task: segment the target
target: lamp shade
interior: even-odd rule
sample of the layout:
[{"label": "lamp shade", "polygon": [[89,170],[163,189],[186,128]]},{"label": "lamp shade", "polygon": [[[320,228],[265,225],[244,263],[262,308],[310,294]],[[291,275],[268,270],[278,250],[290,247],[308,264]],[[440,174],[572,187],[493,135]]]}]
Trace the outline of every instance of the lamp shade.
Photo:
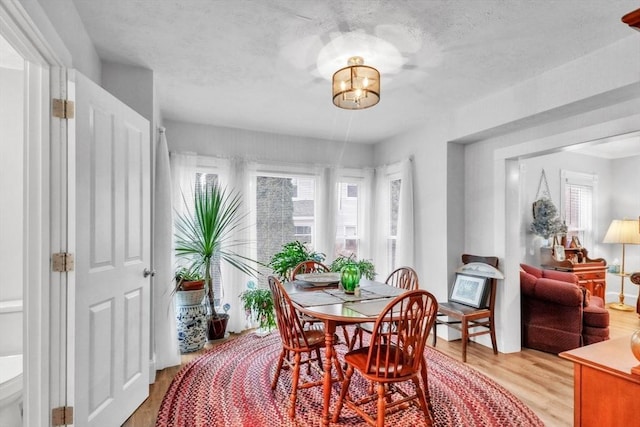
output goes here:
[{"label": "lamp shade", "polygon": [[603,243],[632,244],[640,244],[640,237],[639,220],[624,219],[622,220],[613,220],[610,225],[603,240]]},{"label": "lamp shade", "polygon": [[378,104],[380,97],[380,73],[375,68],[364,65],[364,60],[360,57],[353,57],[349,59],[347,67],[341,69],[334,73],[332,81],[332,87],[333,103],[340,108],[356,110],[368,108]]}]

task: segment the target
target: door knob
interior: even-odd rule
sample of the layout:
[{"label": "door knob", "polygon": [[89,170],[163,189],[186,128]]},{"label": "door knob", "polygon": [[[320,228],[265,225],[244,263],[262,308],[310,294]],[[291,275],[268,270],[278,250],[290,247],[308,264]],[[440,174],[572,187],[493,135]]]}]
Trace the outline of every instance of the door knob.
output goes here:
[{"label": "door knob", "polygon": [[144,278],[151,276],[151,277],[155,276],[155,270],[151,270],[147,268],[146,267],[143,271],[143,277],[146,277]]}]

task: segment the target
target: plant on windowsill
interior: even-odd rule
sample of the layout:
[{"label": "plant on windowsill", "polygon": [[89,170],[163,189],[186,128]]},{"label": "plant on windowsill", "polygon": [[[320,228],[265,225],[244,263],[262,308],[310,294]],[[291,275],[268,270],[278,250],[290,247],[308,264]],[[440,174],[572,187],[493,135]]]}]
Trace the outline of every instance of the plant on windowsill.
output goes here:
[{"label": "plant on windowsill", "polygon": [[247,318],[253,323],[258,322],[258,328],[255,333],[259,336],[266,336],[276,327],[276,323],[274,307],[272,296],[269,289],[262,288],[258,288],[254,282],[250,281],[247,285],[247,289],[240,295]]},{"label": "plant on windowsill", "polygon": [[324,254],[313,251],[309,249],[302,243],[298,241],[295,241],[284,244],[280,252],[275,253],[272,257],[268,265],[272,270],[275,275],[279,276],[281,281],[288,281],[291,271],[300,263],[307,260],[314,260],[318,262],[323,262],[325,258]]},{"label": "plant on windowsill", "polygon": [[227,322],[229,317],[228,313],[217,313],[215,307],[214,287],[212,281],[212,261],[215,256],[242,272],[255,278],[259,274],[254,265],[255,261],[233,251],[249,242],[235,240],[234,233],[242,230],[242,222],[246,215],[240,211],[241,199],[237,192],[229,191],[217,183],[195,192],[191,204],[183,194],[185,211],[178,214],[176,219],[175,248],[176,256],[184,260],[189,270],[204,272],[207,311],[208,315],[207,323],[208,327],[207,334],[209,339],[218,339],[224,337]]}]

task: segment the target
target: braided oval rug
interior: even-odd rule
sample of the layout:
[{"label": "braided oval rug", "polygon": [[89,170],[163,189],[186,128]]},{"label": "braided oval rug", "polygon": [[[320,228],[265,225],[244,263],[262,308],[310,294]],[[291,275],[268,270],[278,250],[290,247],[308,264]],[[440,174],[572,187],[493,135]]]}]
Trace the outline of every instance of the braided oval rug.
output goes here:
[{"label": "braided oval rug", "polygon": [[[283,370],[276,390],[272,392],[270,385],[281,348],[278,331],[262,338],[252,334],[244,335],[217,346],[185,366],[175,377],[163,399],[157,418],[156,427],[184,427],[289,426],[308,427],[321,425],[322,386],[298,391],[295,421],[291,421],[287,415],[290,387],[290,371]],[[541,420],[520,400],[489,378],[464,364],[428,346],[427,351],[429,388],[436,426],[479,426],[543,426]],[[425,425],[422,411],[412,406],[386,416],[386,425],[401,427]],[[338,423],[331,426],[366,426],[365,421],[344,406]],[[366,390],[367,384],[356,372],[351,381],[350,392]],[[340,386],[336,383],[333,390],[331,407],[333,411]],[[336,349],[340,357],[346,350],[345,345],[338,345]],[[308,374],[306,368],[301,368],[301,378]],[[412,382],[407,382],[406,387],[413,387]]]}]

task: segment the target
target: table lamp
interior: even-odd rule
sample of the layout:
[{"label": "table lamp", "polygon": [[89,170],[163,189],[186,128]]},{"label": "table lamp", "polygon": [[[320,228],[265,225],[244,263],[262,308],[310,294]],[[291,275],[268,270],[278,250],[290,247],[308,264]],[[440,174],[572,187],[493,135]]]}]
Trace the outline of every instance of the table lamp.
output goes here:
[{"label": "table lamp", "polygon": [[640,244],[640,235],[639,220],[624,219],[622,220],[613,220],[610,225],[603,240],[603,243],[611,243],[622,244],[622,253],[621,270],[619,274],[621,277],[621,284],[619,298],[619,302],[610,304],[609,307],[613,309],[625,311],[633,311],[634,307],[624,304],[624,279],[630,275],[625,272],[625,245],[630,244]]}]

